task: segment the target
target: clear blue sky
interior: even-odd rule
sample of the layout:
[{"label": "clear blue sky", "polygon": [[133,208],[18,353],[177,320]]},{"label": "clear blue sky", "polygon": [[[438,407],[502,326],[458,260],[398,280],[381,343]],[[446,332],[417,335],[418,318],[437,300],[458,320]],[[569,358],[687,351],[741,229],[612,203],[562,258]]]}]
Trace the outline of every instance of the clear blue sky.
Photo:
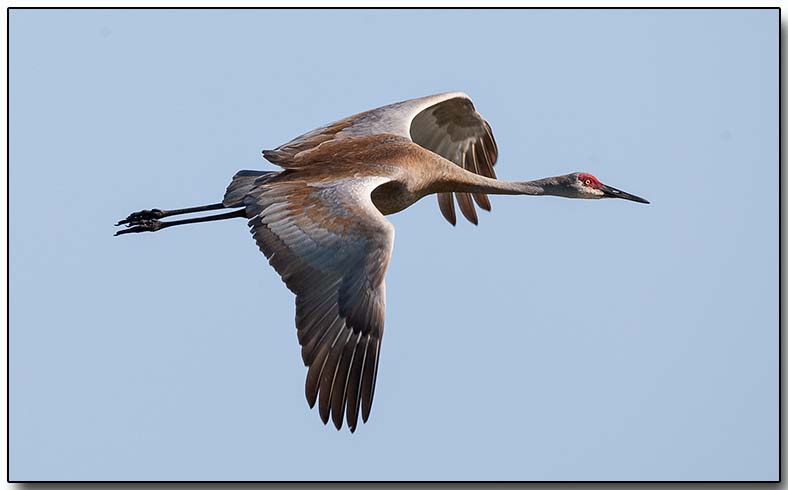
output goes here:
[{"label": "clear blue sky", "polygon": [[[411,11],[14,11],[10,25],[10,477],[18,480],[71,479],[561,479],[776,479],[778,470],[778,16],[777,10]],[[398,229],[387,284],[387,322],[372,418],[353,434],[324,426],[303,397],[305,375],[294,330],[294,299],[258,251],[242,219],[115,238],[112,223],[138,209],[216,203],[238,169],[272,168],[259,154],[325,122],[394,101],[455,89],[469,93],[492,126],[500,146],[499,178],[521,180],[587,170],[604,182],[651,200],[650,207],[626,201],[499,196],[477,226],[445,223],[432,196],[390,219]]]}]

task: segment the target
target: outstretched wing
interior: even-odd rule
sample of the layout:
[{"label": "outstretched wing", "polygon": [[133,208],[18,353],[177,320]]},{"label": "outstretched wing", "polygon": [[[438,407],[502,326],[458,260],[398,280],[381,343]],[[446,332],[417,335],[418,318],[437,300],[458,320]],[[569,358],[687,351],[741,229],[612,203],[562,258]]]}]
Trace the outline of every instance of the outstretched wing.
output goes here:
[{"label": "outstretched wing", "polygon": [[[422,110],[413,118],[410,131],[414,142],[442,156],[469,171],[491,178],[495,178],[493,167],[497,160],[497,147],[490,126],[475,110],[470,98],[465,96],[451,98]],[[478,223],[477,214],[470,195],[466,193],[456,193],[456,198],[463,215],[474,224]],[[439,193],[438,198],[439,206],[444,217],[452,224],[457,223],[452,193]],[[473,198],[479,206],[488,211],[492,208],[486,194],[473,194]]]},{"label": "outstretched wing", "polygon": [[[498,149],[489,124],[476,111],[470,98],[465,93],[455,92],[414,99],[389,105],[354,115],[307,133],[273,150],[267,150],[263,152],[266,159],[285,168],[297,168],[309,160],[308,153],[323,142],[346,137],[392,134],[411,139],[415,143],[442,156],[469,171],[495,179],[493,167],[497,160]],[[475,224],[479,221],[470,194],[457,192],[456,197],[463,215]],[[440,193],[437,198],[443,216],[452,224],[456,223],[454,200],[451,193]],[[473,194],[473,198],[480,207],[489,211],[492,207],[486,194]]]},{"label": "outstretched wing", "polygon": [[311,408],[317,400],[321,418],[326,424],[330,416],[339,430],[346,409],[349,429],[355,431],[360,407],[363,421],[367,420],[372,404],[385,316],[385,276],[393,244],[394,228],[373,205],[370,194],[378,186],[391,180],[382,176],[340,180],[324,183],[293,181],[266,183],[245,197],[251,230],[259,247],[290,290],[296,294],[296,325],[304,364],[309,367],[306,382],[306,397]]}]

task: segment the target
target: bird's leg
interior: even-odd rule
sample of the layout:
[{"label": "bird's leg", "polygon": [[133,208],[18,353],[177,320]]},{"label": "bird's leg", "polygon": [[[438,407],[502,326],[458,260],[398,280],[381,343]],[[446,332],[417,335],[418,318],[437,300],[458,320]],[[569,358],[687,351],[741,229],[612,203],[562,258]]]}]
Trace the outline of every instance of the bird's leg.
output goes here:
[{"label": "bird's leg", "polygon": [[167,222],[156,219],[146,219],[131,221],[127,224],[127,229],[116,232],[115,236],[129,233],[152,232],[165,228],[178,225],[194,223],[222,220],[241,217],[247,218],[245,208],[227,213],[195,218],[191,218]]},{"label": "bird's leg", "polygon": [[132,213],[126,218],[118,222],[115,226],[119,226],[125,224],[133,224],[144,221],[153,220],[175,215],[193,213],[220,209],[224,209],[224,205],[220,203],[208,205],[171,210],[150,209]]}]

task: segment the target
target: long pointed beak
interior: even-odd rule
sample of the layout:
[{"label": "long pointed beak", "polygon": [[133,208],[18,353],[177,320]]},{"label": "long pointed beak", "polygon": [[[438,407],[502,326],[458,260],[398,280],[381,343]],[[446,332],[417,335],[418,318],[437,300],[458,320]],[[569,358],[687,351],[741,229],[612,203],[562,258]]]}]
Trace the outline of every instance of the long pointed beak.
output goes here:
[{"label": "long pointed beak", "polygon": [[612,187],[603,184],[600,189],[605,193],[604,197],[611,198],[619,198],[633,201],[646,204],[651,204],[647,200],[637,196],[633,195]]}]

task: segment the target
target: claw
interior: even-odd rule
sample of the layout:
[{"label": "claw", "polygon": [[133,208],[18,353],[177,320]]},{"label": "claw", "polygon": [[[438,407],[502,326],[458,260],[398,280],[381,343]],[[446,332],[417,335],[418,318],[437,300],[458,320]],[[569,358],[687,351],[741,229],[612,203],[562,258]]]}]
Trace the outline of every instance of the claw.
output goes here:
[{"label": "claw", "polygon": [[115,226],[120,226],[124,224],[130,225],[134,225],[140,222],[150,220],[156,220],[165,217],[165,213],[159,209],[152,209],[150,210],[145,210],[133,213],[132,213],[126,218],[116,223]]},{"label": "claw", "polygon": [[145,220],[135,221],[131,223],[127,224],[127,229],[121,230],[115,233],[114,236],[117,236],[129,233],[150,232],[157,231],[163,227],[163,223],[155,219],[153,220]]}]

